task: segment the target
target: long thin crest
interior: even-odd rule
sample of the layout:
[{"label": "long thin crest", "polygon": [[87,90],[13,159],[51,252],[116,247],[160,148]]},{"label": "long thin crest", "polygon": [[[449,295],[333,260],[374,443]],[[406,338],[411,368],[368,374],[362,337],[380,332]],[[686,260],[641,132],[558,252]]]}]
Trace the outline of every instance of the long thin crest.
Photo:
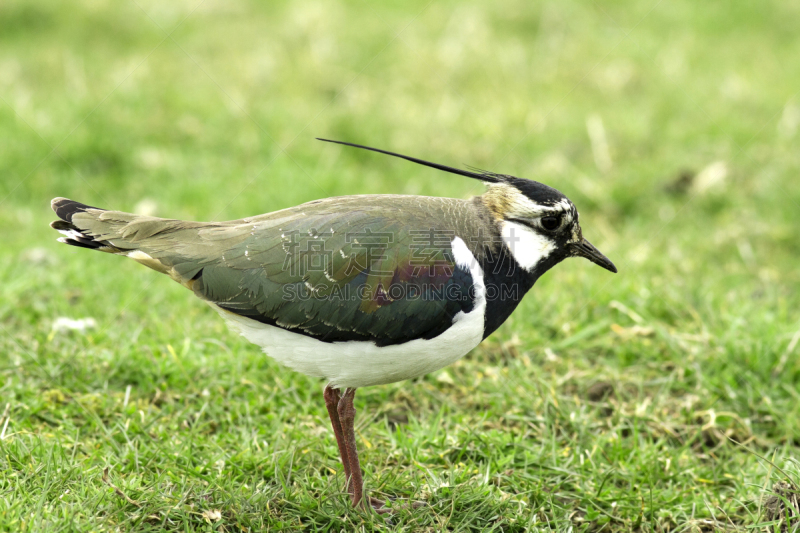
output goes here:
[{"label": "long thin crest", "polygon": [[316,140],[364,149],[400,158],[425,166],[451,173],[471,178],[490,183],[498,183],[502,181],[501,176],[487,171],[473,172],[435,163],[404,155],[362,145],[346,142],[320,138]]}]

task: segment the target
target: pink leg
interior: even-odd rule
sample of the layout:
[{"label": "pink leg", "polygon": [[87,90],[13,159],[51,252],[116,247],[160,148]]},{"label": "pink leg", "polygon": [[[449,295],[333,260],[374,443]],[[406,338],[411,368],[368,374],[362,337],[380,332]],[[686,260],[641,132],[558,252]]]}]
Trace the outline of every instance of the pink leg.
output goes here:
[{"label": "pink leg", "polygon": [[[338,413],[343,435],[344,446],[350,466],[345,465],[346,472],[349,467],[348,484],[348,491],[352,498],[353,507],[363,506],[364,504],[362,472],[360,466],[356,444],[354,428],[354,421],[356,412],[353,403],[356,388],[350,388],[345,391],[338,404]],[[371,507],[380,513],[389,512],[389,509],[384,509],[384,502],[374,498],[366,498]]]},{"label": "pink leg", "polygon": [[340,390],[327,385],[324,391],[324,397],[326,405],[338,446],[341,460],[344,467],[346,480],[349,486],[351,476],[350,469],[350,462],[348,456],[338,412],[338,405],[341,399]]}]

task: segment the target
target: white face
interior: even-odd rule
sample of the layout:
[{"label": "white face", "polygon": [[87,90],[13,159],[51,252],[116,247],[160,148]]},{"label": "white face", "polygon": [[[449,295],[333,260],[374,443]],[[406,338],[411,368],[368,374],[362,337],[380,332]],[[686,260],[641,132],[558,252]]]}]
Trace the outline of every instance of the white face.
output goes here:
[{"label": "white face", "polygon": [[548,237],[537,232],[530,228],[518,223],[509,221],[503,221],[501,228],[501,236],[508,249],[513,257],[520,266],[527,271],[532,271],[540,261],[546,259],[556,248],[556,242]]},{"label": "white face", "polygon": [[[501,226],[501,236],[507,248],[518,264],[527,271],[533,271],[538,264],[547,259],[560,246],[556,239],[556,234],[566,227],[572,227],[572,233],[568,242],[576,242],[581,240],[580,229],[574,218],[574,209],[569,201],[565,199],[554,204],[546,205],[537,204],[514,188],[502,185],[496,190],[502,193],[505,204]],[[552,223],[554,216],[559,225],[555,228],[547,227],[548,222]],[[563,246],[563,232],[559,238]]]},{"label": "white face", "polygon": [[520,266],[527,271],[532,271],[541,263],[551,257],[552,253],[560,253],[559,247],[582,241],[582,235],[577,220],[577,213],[573,205],[565,198],[553,203],[537,203],[514,187],[504,183],[490,185],[485,197],[488,206],[499,220],[501,228],[501,236],[509,252]]}]

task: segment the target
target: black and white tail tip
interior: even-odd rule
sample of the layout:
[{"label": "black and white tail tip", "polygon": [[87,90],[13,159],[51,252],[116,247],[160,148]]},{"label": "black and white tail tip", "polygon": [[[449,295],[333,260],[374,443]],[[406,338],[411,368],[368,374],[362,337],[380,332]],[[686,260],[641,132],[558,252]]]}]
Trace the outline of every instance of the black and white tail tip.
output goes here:
[{"label": "black and white tail tip", "polygon": [[81,212],[85,212],[89,209],[99,209],[65,198],[54,198],[51,203],[51,207],[56,214],[61,219],[50,223],[51,227],[55,229],[64,236],[58,239],[59,242],[78,247],[90,249],[99,249],[108,248],[107,244],[101,241],[97,241],[91,236],[85,233],[71,222],[74,214]]}]

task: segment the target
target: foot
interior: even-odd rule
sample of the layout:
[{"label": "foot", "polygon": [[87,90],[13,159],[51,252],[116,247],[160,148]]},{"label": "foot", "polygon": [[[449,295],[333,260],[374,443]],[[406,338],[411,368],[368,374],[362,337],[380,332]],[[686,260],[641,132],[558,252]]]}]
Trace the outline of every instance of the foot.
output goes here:
[{"label": "foot", "polygon": [[386,507],[385,501],[372,497],[368,497],[367,499],[372,510],[379,514],[391,513],[392,509]]},{"label": "foot", "polygon": [[358,507],[366,510],[371,509],[379,514],[387,514],[399,509],[415,509],[426,505],[421,502],[401,503],[393,503],[392,507],[386,507],[386,503],[382,500],[363,494],[363,485],[362,474],[358,457],[354,428],[355,410],[353,403],[355,392],[354,388],[345,389],[344,395],[335,387],[327,386],[324,393],[324,397],[338,445],[347,483],[347,489],[354,507]]},{"label": "foot", "polygon": [[382,500],[372,497],[368,497],[369,504],[374,511],[379,514],[387,514],[402,509],[417,509],[426,506],[426,503],[418,501],[407,503],[402,503],[395,501],[392,502],[392,507],[386,507],[386,502]]}]

